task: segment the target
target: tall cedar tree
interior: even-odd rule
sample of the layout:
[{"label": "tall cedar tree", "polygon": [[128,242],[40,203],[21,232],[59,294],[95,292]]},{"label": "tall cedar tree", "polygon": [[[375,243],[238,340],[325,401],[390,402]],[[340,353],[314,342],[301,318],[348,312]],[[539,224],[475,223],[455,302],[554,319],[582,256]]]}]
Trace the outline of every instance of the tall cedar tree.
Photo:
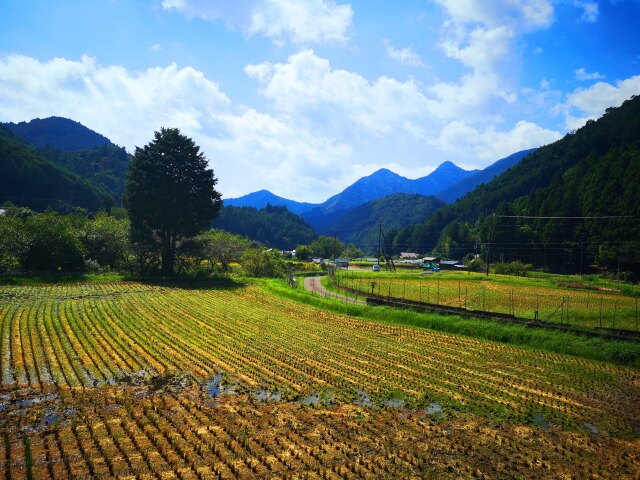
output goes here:
[{"label": "tall cedar tree", "polygon": [[161,272],[165,275],[172,275],[174,270],[176,246],[181,239],[193,236],[207,228],[218,213],[222,205],[221,196],[214,188],[217,182],[213,170],[207,168],[208,161],[192,139],[181,134],[178,129],[162,129],[154,134],[155,139],[143,148],[137,147],[128,172],[124,196],[124,203],[130,217],[132,237],[133,241],[152,242],[159,248],[162,262]]}]

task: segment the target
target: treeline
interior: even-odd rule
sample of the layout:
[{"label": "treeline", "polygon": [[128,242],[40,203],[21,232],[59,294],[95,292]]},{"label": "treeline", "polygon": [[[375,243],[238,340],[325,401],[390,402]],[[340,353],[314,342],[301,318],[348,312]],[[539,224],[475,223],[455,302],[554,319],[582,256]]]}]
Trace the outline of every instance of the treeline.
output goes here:
[{"label": "treeline", "polygon": [[618,108],[611,108],[597,121],[590,120],[583,128],[550,145],[541,148],[525,158],[514,167],[487,184],[480,186],[455,203],[440,208],[423,223],[401,229],[394,234],[392,242],[395,252],[412,245],[420,253],[432,252],[451,258],[461,258],[470,253],[481,253],[492,262],[518,260],[553,271],[578,272],[592,265],[607,269],[640,272],[640,252],[638,242],[640,228],[640,97],[633,97]]},{"label": "treeline", "polygon": [[318,236],[311,226],[299,216],[291,212],[285,206],[273,206],[269,204],[264,208],[259,210],[252,207],[242,207],[224,206],[221,210],[219,215],[213,222],[212,227],[225,230],[239,235],[246,236],[267,246],[284,250],[293,250],[297,245],[309,243]]},{"label": "treeline", "polygon": [[[103,211],[95,215],[80,210],[70,214],[62,214],[52,211],[37,213],[25,207],[5,206],[0,217],[0,273],[9,274],[23,273],[90,272],[94,273],[109,271],[139,275],[154,275],[159,273],[161,262],[159,249],[131,241],[129,220],[123,217],[123,209],[115,210],[120,216],[110,215]],[[285,260],[278,251],[269,251],[257,246],[248,238],[219,230],[212,229],[181,241],[177,250],[176,273],[192,276],[209,276],[229,273],[232,263],[242,265],[241,273],[253,276],[281,276],[286,272]]]}]

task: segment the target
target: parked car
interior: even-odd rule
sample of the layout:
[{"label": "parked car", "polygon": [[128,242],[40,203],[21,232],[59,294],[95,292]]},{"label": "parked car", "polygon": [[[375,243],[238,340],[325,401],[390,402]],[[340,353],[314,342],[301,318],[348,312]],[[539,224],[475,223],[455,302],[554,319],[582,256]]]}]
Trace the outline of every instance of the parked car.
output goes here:
[{"label": "parked car", "polygon": [[373,265],[372,267],[372,271],[375,272],[379,272],[380,270],[380,266],[378,265]]}]

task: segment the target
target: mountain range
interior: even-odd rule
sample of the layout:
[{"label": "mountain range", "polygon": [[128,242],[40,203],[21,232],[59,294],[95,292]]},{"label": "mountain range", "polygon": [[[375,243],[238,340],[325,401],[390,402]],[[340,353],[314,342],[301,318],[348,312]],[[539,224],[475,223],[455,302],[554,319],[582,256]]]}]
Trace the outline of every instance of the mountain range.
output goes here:
[{"label": "mountain range", "polygon": [[[396,194],[416,194],[423,197],[434,197],[444,202],[449,203],[463,196],[480,184],[485,183],[517,164],[520,160],[536,150],[530,149],[515,153],[494,163],[483,170],[465,170],[448,161],[443,162],[429,175],[415,179],[410,179],[383,168],[366,177],[361,178],[341,192],[318,204],[299,202],[278,196],[266,190],[262,190],[237,198],[225,199],[225,205],[238,207],[242,206],[260,209],[268,205],[285,206],[291,211],[301,215],[317,231],[322,234],[329,234],[336,230],[343,230],[343,224],[339,219],[352,209],[370,201]],[[349,234],[340,238],[344,241],[349,241]]]}]

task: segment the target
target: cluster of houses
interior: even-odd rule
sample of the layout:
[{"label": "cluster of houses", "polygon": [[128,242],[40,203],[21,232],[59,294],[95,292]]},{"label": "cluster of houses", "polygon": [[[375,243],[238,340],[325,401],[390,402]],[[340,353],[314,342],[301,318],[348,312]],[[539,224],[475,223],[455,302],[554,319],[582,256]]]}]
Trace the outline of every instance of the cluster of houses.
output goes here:
[{"label": "cluster of houses", "polygon": [[463,262],[458,260],[444,260],[438,257],[426,256],[422,257],[415,253],[409,252],[400,252],[399,261],[403,263],[416,265],[425,268],[447,270],[464,270],[466,268]]},{"label": "cluster of houses", "polygon": [[[427,269],[438,270],[465,270],[466,267],[462,261],[452,260],[444,260],[438,257],[426,256],[422,257],[415,253],[409,252],[401,252],[398,261],[401,263],[413,265]],[[334,261],[337,268],[349,268],[349,259],[343,258],[338,258]],[[313,258],[311,262],[321,265],[325,263],[325,260],[321,258]],[[370,262],[377,262],[378,258],[373,257],[369,258],[365,258],[364,260]]]}]

